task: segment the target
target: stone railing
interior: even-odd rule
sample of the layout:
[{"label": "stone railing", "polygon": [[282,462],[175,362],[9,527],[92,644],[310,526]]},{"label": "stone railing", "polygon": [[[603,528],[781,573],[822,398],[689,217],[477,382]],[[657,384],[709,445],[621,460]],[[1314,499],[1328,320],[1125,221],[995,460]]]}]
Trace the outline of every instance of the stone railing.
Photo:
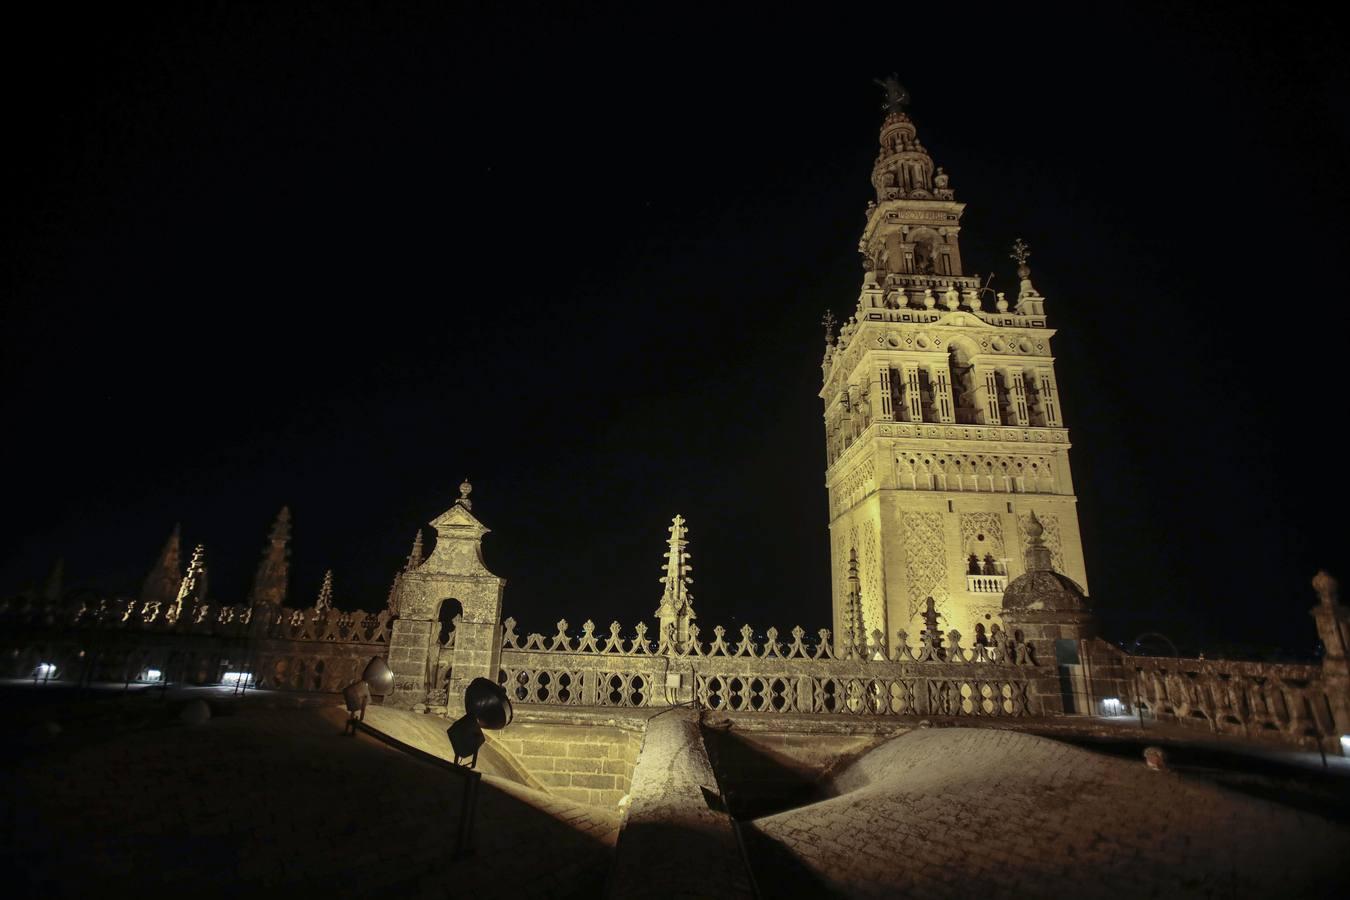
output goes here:
[{"label": "stone railing", "polygon": [[0,624],[11,630],[31,629],[144,631],[154,633],[176,633],[231,638],[249,637],[293,641],[324,641],[370,643],[383,643],[388,641],[391,615],[387,609],[375,614],[359,611],[300,609],[285,607],[258,607],[260,620],[254,628],[255,609],[242,605],[199,603],[179,609],[176,605],[125,598],[87,600],[68,607],[46,606],[22,602],[0,601]]},{"label": "stone railing", "polygon": [[967,591],[973,593],[985,593],[1001,595],[1006,589],[1009,578],[1005,575],[966,575]]},{"label": "stone railing", "polygon": [[1123,659],[1125,695],[1141,715],[1160,721],[1201,728],[1220,735],[1274,738],[1312,746],[1336,735],[1331,699],[1324,685],[1321,666],[1198,659],[1127,657]]},{"label": "stone railing", "polygon": [[837,656],[825,628],[810,645],[802,628],[793,628],[791,643],[780,642],[777,629],[767,629],[759,642],[750,626],[742,627],[739,641],[728,641],[724,628],[718,627],[710,644],[700,641],[694,625],[686,642],[649,640],[646,625],[639,623],[629,639],[616,621],[605,636],[596,636],[594,622],[586,621],[580,635],[570,635],[565,619],[549,639],[538,633],[519,638],[512,618],[504,622],[501,676],[515,703],[589,707],[659,707],[689,701],[704,709],[728,712],[870,715],[1020,716],[1041,714],[1029,687],[1038,672],[1030,646],[998,633],[994,643],[963,649],[956,631],[910,648],[903,632],[890,659],[883,650],[878,633],[866,647],[851,647]]},{"label": "stone railing", "polygon": [[336,692],[357,679],[372,656],[386,657],[392,616],[387,610],[374,615],[361,611],[322,610],[198,603],[179,610],[176,605],[127,599],[92,598],[65,606],[40,605],[26,601],[0,602],[0,620],[6,675],[27,678],[39,671],[53,672],[61,680],[88,681],[226,683],[243,680],[259,688]]}]

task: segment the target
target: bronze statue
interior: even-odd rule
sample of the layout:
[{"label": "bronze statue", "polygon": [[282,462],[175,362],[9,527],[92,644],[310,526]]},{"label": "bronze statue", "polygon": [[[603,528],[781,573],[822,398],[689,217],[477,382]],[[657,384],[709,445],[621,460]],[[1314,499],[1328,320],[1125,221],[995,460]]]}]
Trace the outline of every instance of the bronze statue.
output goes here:
[{"label": "bronze statue", "polygon": [[874,83],[882,87],[886,94],[886,99],[881,108],[889,114],[899,114],[904,112],[903,107],[910,102],[910,96],[904,87],[900,84],[896,75],[892,74],[881,80],[874,79]]}]

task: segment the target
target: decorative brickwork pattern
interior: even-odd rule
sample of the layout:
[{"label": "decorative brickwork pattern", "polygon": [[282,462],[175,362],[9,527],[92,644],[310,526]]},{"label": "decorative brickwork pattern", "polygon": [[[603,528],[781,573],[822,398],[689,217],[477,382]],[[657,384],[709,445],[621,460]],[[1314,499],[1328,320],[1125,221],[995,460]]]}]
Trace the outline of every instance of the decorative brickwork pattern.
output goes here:
[{"label": "decorative brickwork pattern", "polygon": [[940,612],[944,608],[949,596],[946,581],[946,558],[943,516],[939,513],[927,512],[905,512],[902,519],[909,615],[911,620],[922,611],[927,597],[933,597]]},{"label": "decorative brickwork pattern", "polygon": [[[986,512],[960,513],[961,538],[963,551],[972,553],[978,547],[998,559],[1005,557],[1002,516],[996,513]],[[978,539],[983,535],[983,541]]]},{"label": "decorative brickwork pattern", "polygon": [[861,523],[859,543],[859,552],[862,587],[862,609],[866,634],[879,631],[886,634],[885,600],[882,587],[881,566],[877,538],[877,530],[872,520],[868,519]]}]

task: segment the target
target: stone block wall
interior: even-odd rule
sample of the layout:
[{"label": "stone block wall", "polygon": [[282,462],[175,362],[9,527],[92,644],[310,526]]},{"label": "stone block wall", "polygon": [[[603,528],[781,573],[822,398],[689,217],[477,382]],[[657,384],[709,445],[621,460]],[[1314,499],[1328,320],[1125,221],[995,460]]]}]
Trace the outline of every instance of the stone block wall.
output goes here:
[{"label": "stone block wall", "polygon": [[411,708],[424,702],[426,696],[427,658],[435,622],[428,620],[417,620],[401,618],[395,621],[390,640],[388,663],[394,676],[394,692],[386,702],[395,707]]},{"label": "stone block wall", "polygon": [[616,724],[572,724],[518,721],[493,738],[551,793],[562,798],[600,808],[615,809],[630,790],[633,772],[641,749],[642,735],[640,728],[620,726]]},{"label": "stone block wall", "polygon": [[466,620],[461,622],[455,631],[455,640],[446,700],[447,714],[456,717],[463,713],[463,701],[465,689],[476,678],[486,678],[494,683],[498,682],[498,670],[500,655],[500,626],[495,622],[471,622]]}]

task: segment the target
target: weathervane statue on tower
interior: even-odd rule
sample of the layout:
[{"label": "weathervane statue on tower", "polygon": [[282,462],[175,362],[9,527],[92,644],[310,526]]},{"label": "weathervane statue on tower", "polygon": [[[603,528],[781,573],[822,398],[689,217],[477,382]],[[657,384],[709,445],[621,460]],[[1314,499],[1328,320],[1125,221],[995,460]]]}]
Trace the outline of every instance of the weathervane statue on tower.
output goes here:
[{"label": "weathervane statue on tower", "polygon": [[1030,275],[1031,271],[1027,261],[1031,255],[1029,245],[1019,237],[1014,243],[1011,248],[1010,258],[1018,263],[1017,271],[1020,283],[1019,298],[1023,296],[1035,297],[1039,295],[1031,282]]},{"label": "weathervane statue on tower", "polygon": [[903,107],[911,101],[908,91],[900,84],[896,75],[892,74],[883,79],[874,79],[874,83],[882,87],[886,94],[886,100],[881,107],[889,114],[903,114]]}]

